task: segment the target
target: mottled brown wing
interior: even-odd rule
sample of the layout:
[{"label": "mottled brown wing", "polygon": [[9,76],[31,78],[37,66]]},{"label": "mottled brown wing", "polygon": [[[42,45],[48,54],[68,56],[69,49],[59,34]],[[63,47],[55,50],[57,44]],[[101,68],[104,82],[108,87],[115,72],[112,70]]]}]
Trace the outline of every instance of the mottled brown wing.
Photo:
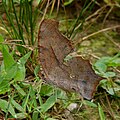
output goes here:
[{"label": "mottled brown wing", "polygon": [[87,99],[91,99],[93,96],[94,91],[95,93],[96,87],[101,79],[102,78],[95,74],[89,62],[85,60],[84,60],[80,57],[74,57],[68,61],[64,64],[64,58],[73,50],[70,41],[59,32],[58,28],[58,24],[56,21],[52,20],[44,20],[41,24],[39,30],[38,38],[39,50],[39,55],[41,66],[42,64],[43,71],[45,74],[46,80],[50,83],[52,83],[63,89],[67,90],[68,91],[74,91],[80,93],[83,97]]}]

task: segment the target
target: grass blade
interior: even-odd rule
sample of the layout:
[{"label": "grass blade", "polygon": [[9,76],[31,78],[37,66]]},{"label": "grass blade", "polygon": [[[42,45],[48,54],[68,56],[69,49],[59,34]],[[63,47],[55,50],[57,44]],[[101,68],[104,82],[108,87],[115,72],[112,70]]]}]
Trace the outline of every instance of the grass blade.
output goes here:
[{"label": "grass blade", "polygon": [[100,104],[98,102],[98,108],[100,119],[101,120],[105,120],[105,116],[102,108]]},{"label": "grass blade", "polygon": [[21,105],[20,107],[20,104],[18,104],[12,97],[11,101],[12,105],[18,110],[19,110],[19,111],[24,113],[24,110]]},{"label": "grass blade", "polygon": [[[9,13],[7,9],[7,6],[5,1],[2,1],[4,9],[5,9],[5,12],[9,23],[11,27],[14,32],[13,38],[18,38],[19,34],[18,31],[17,31],[15,26],[14,23],[13,19]],[[15,36],[14,37],[14,35],[15,35]]]}]

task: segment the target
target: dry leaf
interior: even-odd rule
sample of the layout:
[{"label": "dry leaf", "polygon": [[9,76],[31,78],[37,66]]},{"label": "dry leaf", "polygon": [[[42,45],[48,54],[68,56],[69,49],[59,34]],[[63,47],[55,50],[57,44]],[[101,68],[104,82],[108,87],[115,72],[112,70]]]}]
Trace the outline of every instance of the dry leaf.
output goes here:
[{"label": "dry leaf", "polygon": [[74,57],[66,62],[64,62],[64,58],[70,53],[73,51],[72,45],[71,45],[70,41],[59,32],[58,27],[58,22],[57,22],[53,20],[43,20],[40,26],[39,31],[38,38],[39,52],[40,64],[42,65],[43,71],[45,75],[46,81],[50,83],[54,84],[63,89],[69,91],[74,91],[80,93],[84,98],[88,99],[92,99],[94,93],[99,82],[102,78],[95,74],[89,61],[83,59],[83,58],[76,56],[78,57]]}]

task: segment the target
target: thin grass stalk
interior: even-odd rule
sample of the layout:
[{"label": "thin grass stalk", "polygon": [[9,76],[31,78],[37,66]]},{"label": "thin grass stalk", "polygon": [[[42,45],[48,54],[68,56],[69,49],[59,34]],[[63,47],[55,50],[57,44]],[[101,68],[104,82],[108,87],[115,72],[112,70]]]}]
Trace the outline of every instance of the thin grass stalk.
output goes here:
[{"label": "thin grass stalk", "polygon": [[[92,0],[84,10],[83,12],[83,14],[86,10],[88,13],[89,14],[93,8],[95,4],[95,0],[93,4],[92,5]],[[76,31],[80,28],[81,28],[84,23],[85,23],[86,19],[88,16],[87,14],[85,17],[84,15],[84,18],[81,23],[76,26],[74,31]],[[90,5],[91,5],[91,6],[90,7]],[[88,9],[88,10],[87,11],[87,9]]]},{"label": "thin grass stalk", "polygon": [[12,31],[9,30],[7,26],[4,22],[1,16],[0,15],[0,19],[2,23],[7,31],[11,38],[13,37],[13,35]]},{"label": "thin grass stalk", "polygon": [[52,14],[55,4],[56,0],[52,0],[52,4],[50,12],[50,16]]},{"label": "thin grass stalk", "polygon": [[[15,38],[13,37],[18,38],[19,35],[14,25],[14,22],[11,18],[11,17],[8,12],[6,4],[6,1],[2,0],[3,6],[4,7],[7,18],[10,25],[15,34],[11,37]],[[15,36],[14,37],[14,35],[15,35]]]},{"label": "thin grass stalk", "polygon": [[60,0],[58,0],[57,5],[57,15],[58,15],[60,3]]},{"label": "thin grass stalk", "polygon": [[30,25],[31,37],[31,44],[34,45],[34,36],[33,23],[33,17],[32,10],[33,12],[32,8],[32,4],[33,0],[31,0],[30,11],[29,19],[30,21]]},{"label": "thin grass stalk", "polygon": [[28,35],[29,36],[28,21],[29,20],[25,18],[27,18],[27,14],[26,16],[27,12],[26,14],[27,9],[26,6],[25,8],[26,4],[21,2],[20,5],[21,3],[20,7],[21,5],[21,11],[22,9],[21,13],[22,21],[22,25],[24,25],[26,32]]},{"label": "thin grass stalk", "polygon": [[[23,20],[22,11],[23,11],[22,7],[23,3],[22,5],[22,0],[20,0],[20,8],[18,16],[19,23],[21,27],[20,28],[21,33],[23,37],[23,41],[24,40],[24,36],[23,27]],[[25,40],[24,43],[25,45]]]},{"label": "thin grass stalk", "polygon": [[33,12],[32,4],[33,0],[31,2],[31,3],[30,5],[28,0],[27,0],[23,2],[20,1],[20,9],[19,18],[23,20],[19,20],[23,22],[21,22],[22,24],[23,25],[24,25],[26,31],[28,36],[28,44],[33,45],[34,45],[34,32],[35,24],[38,12],[37,7],[34,11],[34,15]]},{"label": "thin grass stalk", "polygon": [[22,20],[21,22],[22,18],[22,5],[23,5],[21,0],[20,1],[20,5],[19,16],[19,20],[22,24]]},{"label": "thin grass stalk", "polygon": [[8,101],[8,105],[6,110],[5,119],[6,120],[7,120],[8,116],[9,111],[8,113],[8,111],[10,107],[11,101],[11,93],[10,92],[12,91],[8,91],[8,97],[9,95]]},{"label": "thin grass stalk", "polygon": [[114,112],[113,111],[108,97],[106,93],[105,94],[106,100],[108,104],[109,110],[111,114],[110,114],[113,120],[115,120]]},{"label": "thin grass stalk", "polygon": [[[26,29],[28,32],[28,44],[33,45],[33,37],[34,39],[33,34],[33,30],[32,17],[32,2],[31,0],[31,5],[29,5],[29,1],[27,0],[25,2],[25,7],[24,5],[25,9],[24,7],[26,14],[24,15],[27,15],[23,17],[25,17],[25,19],[24,23],[26,23],[25,26],[26,24]],[[27,6],[29,7],[26,7]],[[30,27],[30,28],[29,29],[29,27]]]},{"label": "thin grass stalk", "polygon": [[67,36],[70,38],[72,35],[80,19],[83,13],[83,11],[86,5],[88,0],[86,0],[84,5],[81,11],[80,12],[80,13],[73,26],[73,28],[70,33],[70,36]]},{"label": "thin grass stalk", "polygon": [[[28,8],[28,4],[26,4],[26,1],[24,1],[20,0],[20,7],[19,16],[19,20],[21,23],[21,25],[25,28],[26,32],[28,35],[29,37],[29,28],[28,25],[29,27],[28,17],[29,13]],[[26,8],[26,6],[27,6],[27,7]]]},{"label": "thin grass stalk", "polygon": [[[28,0],[26,0],[25,4],[26,12],[26,16],[27,14],[26,19],[25,23],[27,20],[27,27],[29,32],[28,33],[28,41],[30,46],[31,42],[31,36],[29,35],[31,35],[29,27],[30,21],[30,9]],[[27,7],[26,8],[26,6],[27,6]],[[30,27],[31,27],[31,26],[30,25]]]},{"label": "thin grass stalk", "polygon": [[35,36],[35,32],[34,32],[36,25],[38,16],[40,12],[39,11],[37,7],[36,8],[34,11],[33,22],[33,27],[34,39],[34,44],[35,44],[37,40]]},{"label": "thin grass stalk", "polygon": [[37,7],[34,11],[34,14],[32,22],[33,20],[33,30],[34,30],[37,22],[36,22],[38,15],[39,12]]},{"label": "thin grass stalk", "polygon": [[[81,11],[80,12],[80,13],[76,21],[75,22],[74,26],[73,24],[73,29],[71,30],[69,38],[71,38],[72,35],[76,29],[76,26],[77,26],[80,21],[80,20],[85,12],[88,10],[89,13],[93,8],[95,4],[95,1],[97,0],[94,0],[94,2],[91,1],[87,6],[88,0],[86,0],[84,5]],[[81,25],[79,25],[79,27],[77,29],[79,28],[83,28],[82,27],[85,21],[85,18],[88,16],[86,15],[83,19],[81,23]],[[76,33],[75,33],[73,37],[74,37]],[[93,3],[93,4],[92,5],[92,3]]]},{"label": "thin grass stalk", "polygon": [[14,1],[12,0],[12,4],[13,12],[15,16],[15,18],[19,32],[19,36],[18,36],[20,40],[21,38],[22,42],[21,44],[25,44],[24,38],[21,30],[21,27],[18,20],[18,16],[17,16],[14,4]]},{"label": "thin grass stalk", "polygon": [[[29,34],[29,26],[28,28],[29,24],[29,7],[28,0],[23,1],[25,2],[23,6],[25,7],[23,9],[25,13],[23,13],[23,17],[24,15],[23,19],[24,23],[26,26],[27,32],[28,30],[28,36]],[[27,7],[26,8],[26,6],[27,6]]]}]

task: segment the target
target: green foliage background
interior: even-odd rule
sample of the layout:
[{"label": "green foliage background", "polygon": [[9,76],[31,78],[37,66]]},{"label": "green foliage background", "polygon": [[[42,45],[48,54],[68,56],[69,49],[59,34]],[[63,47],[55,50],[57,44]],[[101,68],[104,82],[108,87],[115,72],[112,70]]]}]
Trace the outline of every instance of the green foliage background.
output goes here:
[{"label": "green foliage background", "polygon": [[[120,26],[117,22],[117,25],[112,23],[113,27],[106,26],[107,22],[110,22],[108,25],[112,24],[111,23],[111,19],[116,19],[112,22],[118,21],[120,17],[119,13],[120,5],[120,0],[105,0],[101,1],[97,0],[84,0],[86,1],[78,0],[67,0],[63,1],[49,0],[41,1],[43,0],[3,0],[0,4],[0,21],[0,55],[1,59],[0,74],[0,116],[6,119],[11,118],[21,119],[36,120],[56,120],[65,118],[70,120],[69,116],[76,120],[80,119],[82,120],[87,119],[91,120],[94,118],[103,120],[120,119],[119,111],[120,107],[120,69],[119,71],[120,63],[120,54],[119,50],[120,46],[119,41],[120,33],[116,31],[119,30]],[[37,39],[38,29],[40,21],[45,18],[53,18],[60,21],[60,31],[73,41],[72,42],[75,47],[75,53],[79,54],[86,58],[90,59],[92,61],[93,67],[96,73],[104,78],[100,83],[97,91],[93,100],[89,101],[85,100],[75,93],[68,93],[60,89],[46,83],[40,78],[39,73],[41,67],[38,61],[38,54]],[[69,106],[73,103],[76,103],[77,105],[74,110],[69,110]],[[69,115],[66,115],[66,111],[69,111]]]}]

